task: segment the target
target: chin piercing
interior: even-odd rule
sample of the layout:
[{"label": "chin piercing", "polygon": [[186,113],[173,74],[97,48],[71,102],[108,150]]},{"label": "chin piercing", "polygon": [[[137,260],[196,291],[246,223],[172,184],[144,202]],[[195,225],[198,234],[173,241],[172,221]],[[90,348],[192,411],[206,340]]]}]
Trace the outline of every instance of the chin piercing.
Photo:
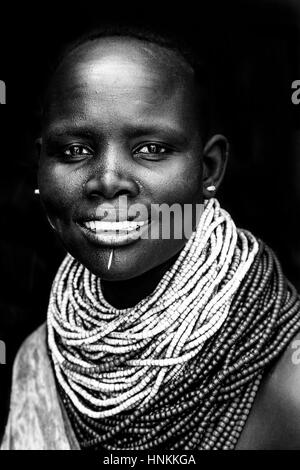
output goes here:
[{"label": "chin piercing", "polygon": [[209,186],[205,189],[208,189],[206,190],[212,192],[216,190],[216,187],[214,185],[210,185],[212,186]]},{"label": "chin piercing", "polygon": [[108,261],[108,265],[107,269],[109,270],[111,266],[112,262],[113,255],[114,249],[112,249],[110,253],[109,259]]},{"label": "chin piercing", "polygon": [[35,189],[34,192],[35,195],[39,195],[40,193],[39,189]]}]

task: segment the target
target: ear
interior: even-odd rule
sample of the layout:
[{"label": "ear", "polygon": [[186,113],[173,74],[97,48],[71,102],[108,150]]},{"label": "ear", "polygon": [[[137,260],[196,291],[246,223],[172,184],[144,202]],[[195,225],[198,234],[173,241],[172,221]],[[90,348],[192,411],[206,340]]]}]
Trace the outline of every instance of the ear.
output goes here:
[{"label": "ear", "polygon": [[[218,134],[211,137],[206,144],[203,151],[203,194],[204,198],[208,199],[214,196],[224,176],[227,163],[228,156],[229,150],[229,144],[226,138],[222,134]],[[209,187],[215,187],[215,189],[208,190]]]}]

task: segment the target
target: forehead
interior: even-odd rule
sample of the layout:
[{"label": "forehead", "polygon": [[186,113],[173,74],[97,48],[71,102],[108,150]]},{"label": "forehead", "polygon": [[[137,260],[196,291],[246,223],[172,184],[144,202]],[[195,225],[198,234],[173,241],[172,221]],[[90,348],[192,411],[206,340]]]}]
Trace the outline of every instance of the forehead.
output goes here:
[{"label": "forehead", "polygon": [[123,112],[150,113],[166,107],[170,111],[184,112],[184,108],[195,101],[195,89],[193,72],[191,68],[180,55],[173,51],[155,44],[129,38],[102,38],[84,44],[72,51],[63,59],[52,80],[46,101],[49,118],[54,116],[67,114],[75,109],[92,114],[100,109],[106,111],[123,109]]},{"label": "forehead", "polygon": [[77,79],[85,73],[94,74],[101,68],[103,72],[107,74],[109,80],[114,74],[121,73],[126,75],[132,73],[136,73],[141,76],[143,72],[158,78],[162,84],[171,79],[172,83],[175,81],[183,83],[192,77],[193,73],[191,68],[184,58],[174,51],[153,43],[148,42],[137,39],[124,37],[111,37],[107,38],[102,38],[85,43],[70,52],[63,60],[58,69],[55,82],[65,74],[71,77],[75,72]]}]

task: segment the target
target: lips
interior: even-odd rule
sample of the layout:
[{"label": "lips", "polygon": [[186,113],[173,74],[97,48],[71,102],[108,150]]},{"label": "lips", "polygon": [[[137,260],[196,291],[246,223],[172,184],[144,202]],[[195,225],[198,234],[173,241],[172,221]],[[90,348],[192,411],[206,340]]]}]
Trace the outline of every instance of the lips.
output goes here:
[{"label": "lips", "polygon": [[116,221],[108,222],[110,221],[88,220],[77,224],[84,235],[88,240],[94,244],[104,246],[120,246],[132,243],[140,238],[148,226],[148,220],[140,221],[133,221],[125,220],[116,222]]}]

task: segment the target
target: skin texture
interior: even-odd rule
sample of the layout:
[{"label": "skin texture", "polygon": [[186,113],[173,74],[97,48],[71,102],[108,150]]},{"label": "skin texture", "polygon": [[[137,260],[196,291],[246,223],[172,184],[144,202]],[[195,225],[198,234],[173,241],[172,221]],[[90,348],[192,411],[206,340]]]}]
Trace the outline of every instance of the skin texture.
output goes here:
[{"label": "skin texture", "polygon": [[[42,137],[39,143],[40,161],[38,178],[41,197],[50,221],[68,251],[93,272],[103,279],[104,293],[109,301],[120,308],[135,304],[139,300],[152,292],[164,273],[174,261],[185,244],[186,239],[156,240],[139,240],[131,245],[115,248],[112,267],[107,271],[110,249],[94,245],[85,238],[77,223],[83,217],[95,213],[100,204],[107,203],[116,206],[120,196],[127,196],[129,204],[143,204],[150,210],[151,204],[195,204],[203,202],[203,185],[220,184],[224,169],[226,140],[221,136],[214,136],[203,149],[199,116],[197,94],[192,71],[186,63],[174,53],[158,46],[131,39],[107,38],[84,45],[70,53],[64,60],[56,72],[48,93]],[[80,154],[72,157],[63,154],[73,144],[81,145]],[[149,154],[149,144],[158,144],[155,153]]]},{"label": "skin texture", "polygon": [[[196,87],[189,66],[174,53],[158,46],[127,38],[107,38],[83,45],[68,55],[60,65],[53,78],[48,94],[42,135],[37,144],[40,160],[38,179],[41,198],[50,222],[68,251],[94,273],[101,277],[105,297],[113,305],[119,308],[130,307],[152,292],[165,272],[174,262],[187,240],[140,240],[130,245],[116,248],[111,269],[107,270],[110,249],[94,245],[84,237],[76,222],[87,214],[94,213],[99,205],[105,202],[116,205],[121,195],[126,195],[130,204],[141,203],[149,207],[154,203],[188,203],[197,204],[212,195],[205,188],[213,184],[218,188],[224,174],[227,142],[223,136],[214,136],[206,143],[202,143]],[[292,363],[292,342],[278,362],[263,381],[238,444],[239,449],[261,449],[300,448],[300,366]],[[160,144],[167,152],[149,154],[149,144]],[[80,146],[80,154],[70,155],[71,144]]]},{"label": "skin texture", "polygon": [[298,333],[290,343],[278,361],[262,381],[252,408],[245,426],[238,443],[237,449],[274,450],[300,450],[300,333]]}]

